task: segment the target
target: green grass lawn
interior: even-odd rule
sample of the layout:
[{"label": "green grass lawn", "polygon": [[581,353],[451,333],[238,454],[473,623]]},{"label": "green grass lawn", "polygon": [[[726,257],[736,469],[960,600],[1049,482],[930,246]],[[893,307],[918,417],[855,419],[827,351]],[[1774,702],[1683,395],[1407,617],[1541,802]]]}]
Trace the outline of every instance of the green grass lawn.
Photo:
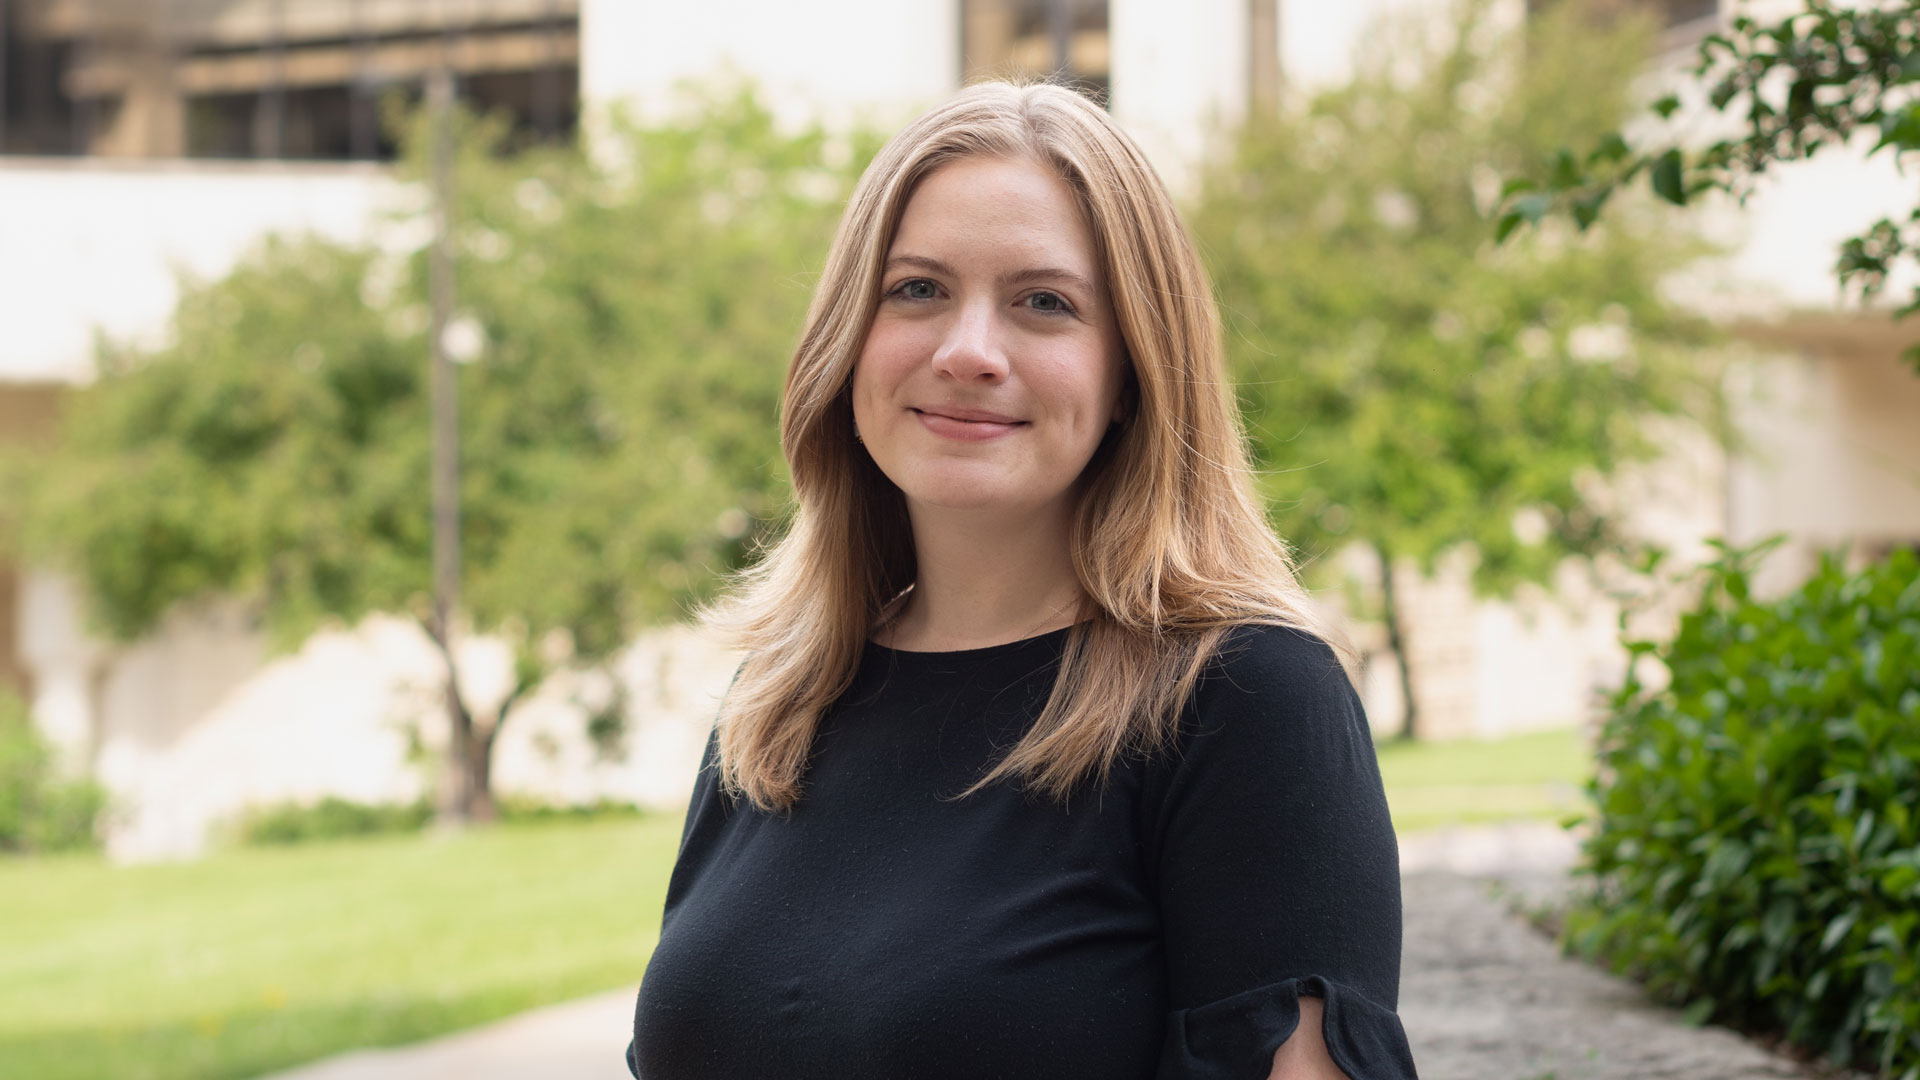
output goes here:
[{"label": "green grass lawn", "polygon": [[[680,825],[676,816],[620,821],[515,825],[467,834],[406,835],[220,853],[193,863],[114,868],[95,856],[0,860],[0,1078],[155,1080],[245,1078],[351,1048],[410,1042],[576,996],[637,983],[653,944]],[[1397,828],[1404,830],[1510,818],[1554,818],[1577,808],[1590,761],[1575,732],[1556,732],[1495,741],[1380,746],[1379,758]]]},{"label": "green grass lawn", "polygon": [[424,834],[226,852],[189,864],[114,867],[93,856],[0,860],[0,1077],[45,1080],[247,1077],[354,1047],[404,1043],[583,994],[637,983],[656,937],[667,877],[680,834],[676,816],[636,820],[508,826],[464,835]]},{"label": "green grass lawn", "polygon": [[1517,819],[1554,820],[1588,808],[1583,786],[1593,772],[1593,757],[1583,734],[1574,730],[1558,730],[1487,741],[1465,740],[1428,743],[1384,742],[1377,747],[1380,766],[1396,830],[1406,832],[1459,824],[1475,824]]}]

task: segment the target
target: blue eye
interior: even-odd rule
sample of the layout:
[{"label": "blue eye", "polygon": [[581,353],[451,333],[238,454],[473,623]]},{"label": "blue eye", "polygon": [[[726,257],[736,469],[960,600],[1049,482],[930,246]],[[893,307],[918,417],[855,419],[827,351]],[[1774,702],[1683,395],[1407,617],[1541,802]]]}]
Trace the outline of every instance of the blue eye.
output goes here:
[{"label": "blue eye", "polygon": [[934,300],[938,289],[930,279],[917,278],[903,281],[893,289],[891,294],[912,300]]},{"label": "blue eye", "polygon": [[1074,310],[1068,302],[1058,294],[1050,291],[1041,291],[1033,294],[1027,298],[1028,306],[1033,310],[1044,313],[1070,313]]}]

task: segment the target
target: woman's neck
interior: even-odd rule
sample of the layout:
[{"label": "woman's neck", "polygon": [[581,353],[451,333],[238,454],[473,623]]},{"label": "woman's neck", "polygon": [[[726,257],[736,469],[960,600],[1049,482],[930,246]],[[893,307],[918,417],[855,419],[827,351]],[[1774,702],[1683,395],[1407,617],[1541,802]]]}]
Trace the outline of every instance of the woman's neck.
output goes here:
[{"label": "woman's neck", "polygon": [[1036,516],[911,507],[918,576],[900,612],[880,629],[875,639],[892,648],[916,651],[951,651],[990,646],[1031,637],[1078,622],[1082,594],[1070,553],[1071,507],[1065,507]]}]

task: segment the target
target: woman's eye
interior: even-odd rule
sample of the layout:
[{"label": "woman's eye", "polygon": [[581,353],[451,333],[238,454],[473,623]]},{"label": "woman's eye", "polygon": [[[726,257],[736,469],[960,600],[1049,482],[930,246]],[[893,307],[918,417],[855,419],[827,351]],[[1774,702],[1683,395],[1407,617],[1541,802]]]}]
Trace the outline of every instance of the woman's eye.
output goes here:
[{"label": "woman's eye", "polygon": [[909,279],[895,287],[893,291],[895,295],[912,300],[929,300],[935,298],[938,290],[932,281],[925,279]]},{"label": "woman's eye", "polygon": [[1070,313],[1074,308],[1059,294],[1047,291],[1042,291],[1031,295],[1027,300],[1028,306],[1037,311],[1051,313],[1055,312],[1064,313]]}]

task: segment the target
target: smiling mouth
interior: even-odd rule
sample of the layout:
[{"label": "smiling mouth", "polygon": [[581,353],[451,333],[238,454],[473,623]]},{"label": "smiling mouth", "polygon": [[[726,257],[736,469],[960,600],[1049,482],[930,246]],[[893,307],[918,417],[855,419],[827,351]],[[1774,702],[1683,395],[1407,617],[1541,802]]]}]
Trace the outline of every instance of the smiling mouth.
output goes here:
[{"label": "smiling mouth", "polygon": [[935,435],[965,441],[980,441],[996,438],[1026,426],[1027,422],[987,413],[957,415],[920,409],[911,409],[925,427]]},{"label": "smiling mouth", "polygon": [[1025,422],[1013,418],[991,413],[968,410],[933,410],[916,408],[911,410],[923,416],[931,416],[966,423],[985,423],[1009,426],[1021,424]]}]

